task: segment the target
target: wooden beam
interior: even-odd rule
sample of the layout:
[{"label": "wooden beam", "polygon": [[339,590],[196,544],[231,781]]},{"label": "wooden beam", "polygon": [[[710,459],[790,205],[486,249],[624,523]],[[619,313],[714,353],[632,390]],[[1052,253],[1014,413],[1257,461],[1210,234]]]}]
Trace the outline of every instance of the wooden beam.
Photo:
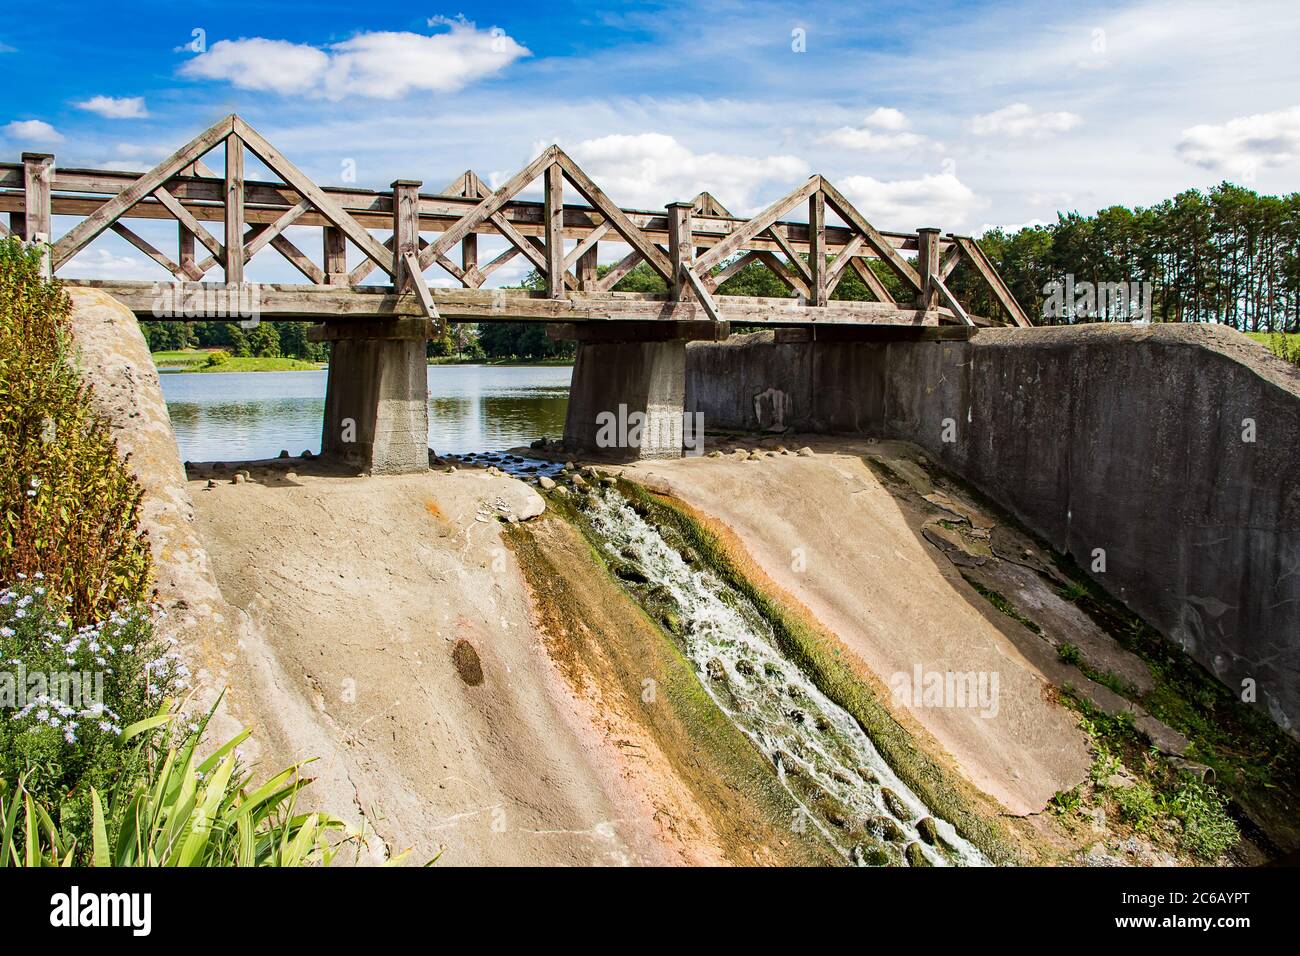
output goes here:
[{"label": "wooden beam", "polygon": [[864,283],[872,292],[879,302],[894,305],[895,301],[881,280],[871,268],[869,263],[857,257],[849,259],[849,264],[857,273]]},{"label": "wooden beam", "polygon": [[916,303],[918,308],[927,309],[936,307],[939,293],[935,284],[939,271],[939,241],[940,229],[931,227],[918,229],[918,248],[917,269],[922,279],[921,288],[917,294]]},{"label": "wooden beam", "polygon": [[770,227],[781,217],[805,201],[819,190],[821,180],[817,175],[801,186],[772,204],[697,258],[697,269],[708,271],[732,256],[748,242]]},{"label": "wooden beam", "polygon": [[856,230],[888,265],[916,292],[921,291],[921,281],[918,274],[907,261],[903,259],[885,237],[871,225],[833,185],[824,181],[822,185],[828,203],[850,228]]},{"label": "wooden beam", "polygon": [[[408,254],[412,257],[419,256],[419,242],[418,201],[420,182],[412,180],[396,180],[391,185],[393,192],[393,243],[392,247],[394,286],[398,294],[416,291],[415,278],[408,266]],[[421,273],[423,269],[416,269],[415,273]]]},{"label": "wooden beam", "polygon": [[1017,326],[1028,327],[1032,325],[1027,316],[995,268],[973,238],[962,236],[953,236],[954,240],[967,258],[982,276],[998,300]]},{"label": "wooden beam", "polygon": [[562,295],[565,289],[564,276],[566,272],[565,265],[563,214],[563,170],[557,162],[553,162],[544,172],[544,204],[546,212],[545,225],[545,287],[549,296],[554,297]]},{"label": "wooden beam", "polygon": [[588,203],[602,215],[633,249],[641,253],[642,257],[668,282],[672,282],[672,268],[668,258],[648,236],[617,206],[602,191],[571,158],[556,148],[556,158],[569,181]]},{"label": "wooden beam", "polygon": [[672,265],[673,275],[670,285],[670,293],[673,299],[684,299],[688,288],[692,288],[694,284],[689,281],[687,273],[693,272],[694,260],[694,250],[692,220],[694,208],[692,203],[673,203],[667,207],[670,225],[669,230],[669,257]]},{"label": "wooden beam", "polygon": [[224,247],[196,218],[190,211],[169,192],[165,186],[161,186],[151,194],[160,203],[219,260],[224,260]]},{"label": "wooden beam", "polygon": [[403,267],[400,271],[408,279],[426,317],[438,322],[440,334],[445,331],[445,327],[419,265],[416,251],[408,248],[403,251]]},{"label": "wooden beam", "polygon": [[341,229],[363,254],[374,260],[378,265],[391,275],[394,268],[392,257],[384,247],[349,214],[241,118],[233,117],[234,129],[251,151],[274,172],[278,174],[304,198],[311,200],[312,205],[334,225]]},{"label": "wooden beam", "polygon": [[120,222],[114,222],[109,228],[115,233],[119,235],[140,251],[144,253],[177,278],[184,279],[188,276],[178,263],[174,262],[158,250],[151,244],[135,233],[124,224]]},{"label": "wooden beam", "polygon": [[811,274],[809,303],[816,306],[825,306],[829,297],[827,278],[825,204],[825,194],[819,189],[809,197],[809,258],[808,263]]},{"label": "wooden beam", "polygon": [[935,289],[937,294],[945,303],[948,307],[961,321],[965,326],[975,326],[974,322],[950,291],[941,278],[931,273],[929,285]]},{"label": "wooden beam", "polygon": [[226,282],[230,284],[243,284],[245,259],[243,246],[244,222],[244,159],[243,142],[237,134],[233,133],[226,138],[224,183],[225,211],[224,269]]},{"label": "wooden beam", "polygon": [[325,226],[322,231],[324,269],[326,285],[343,286],[348,284],[348,273],[346,257],[346,235],[335,226]]},{"label": "wooden beam", "polygon": [[235,117],[231,115],[224,118],[157,165],[154,169],[138,178],[111,199],[107,201],[55,243],[52,266],[56,271],[92,241],[125,212],[164,183],[183,167],[188,166],[230,135]]},{"label": "wooden beam", "polygon": [[30,243],[39,243],[43,246],[41,254],[41,273],[48,277],[54,275],[49,248],[52,238],[52,210],[50,189],[54,162],[54,155],[28,152],[22,155],[24,170],[24,239]]}]

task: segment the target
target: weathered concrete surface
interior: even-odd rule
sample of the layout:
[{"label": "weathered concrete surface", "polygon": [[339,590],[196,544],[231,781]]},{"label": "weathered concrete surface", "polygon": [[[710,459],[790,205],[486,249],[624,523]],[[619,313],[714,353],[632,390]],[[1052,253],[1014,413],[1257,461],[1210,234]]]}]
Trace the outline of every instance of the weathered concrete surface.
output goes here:
[{"label": "weathered concrete surface", "polygon": [[142,520],[153,550],[165,634],[175,637],[197,680],[200,708],[227,690],[209,735],[215,744],[248,725],[255,733],[240,749],[259,777],[312,757],[303,808],[331,812],[369,832],[363,863],[411,847],[418,863],[445,847],[444,861],[457,864],[668,863],[719,859],[709,833],[691,839],[671,832],[662,821],[691,818],[675,781],[645,770],[630,784],[622,756],[549,658],[533,622],[527,590],[501,539],[498,515],[537,515],[543,503],[519,481],[471,472],[411,475],[362,479],[292,459],[251,466],[251,479],[234,483],[234,468],[202,470],[205,477],[186,481],[154,366],[133,313],[102,292],[72,290],[80,367],[145,493]]},{"label": "weathered concrete surface", "polygon": [[1232,330],[1205,325],[1092,325],[1067,328],[982,330],[968,342],[778,343],[771,332],[733,338],[726,344],[696,343],[688,348],[687,410],[704,412],[707,428],[776,428],[898,437],[921,445],[1091,572],[1097,549],[1105,551],[1105,570],[1092,576],[1235,689],[1250,678],[1272,718],[1294,734],[1300,729],[1300,454],[1300,372]]},{"label": "weathered concrete surface", "polygon": [[[731,529],[756,566],[844,644],[851,664],[905,718],[910,717],[946,751],[964,776],[1016,816],[1041,811],[1053,795],[1084,780],[1092,759],[1074,716],[1052,698],[1044,668],[1056,665],[1056,653],[1040,638],[996,626],[981,610],[985,602],[920,534],[920,521],[902,509],[892,493],[857,455],[851,454],[771,455],[758,460],[734,456],[638,463],[625,469],[630,477],[676,497]],[[905,694],[895,700],[891,692],[898,681],[912,682],[918,668],[923,675],[976,674],[998,682],[993,707],[939,705]]]},{"label": "weathered concrete surface", "polygon": [[[428,468],[428,412],[426,334],[423,322],[383,323],[384,329],[371,329],[368,323],[330,329],[331,346],[322,437],[322,455],[378,475],[420,472]],[[408,334],[397,334],[404,325],[411,330]]]},{"label": "weathered concrete surface", "polygon": [[565,443],[570,449],[605,458],[620,459],[680,457],[683,445],[683,414],[685,391],[685,340],[601,342],[583,341],[578,342],[565,427]]}]

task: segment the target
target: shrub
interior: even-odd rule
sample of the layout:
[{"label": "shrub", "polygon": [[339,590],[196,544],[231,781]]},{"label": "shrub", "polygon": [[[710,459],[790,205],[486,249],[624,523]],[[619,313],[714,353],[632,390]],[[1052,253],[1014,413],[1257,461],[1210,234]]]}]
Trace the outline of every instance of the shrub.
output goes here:
[{"label": "shrub", "polygon": [[146,599],[149,589],[149,546],[136,526],[141,492],[119,456],[106,421],[92,409],[89,388],[81,383],[74,366],[74,352],[69,323],[70,302],[58,282],[44,279],[39,272],[40,253],[11,238],[0,242],[0,462],[0,510],[0,581],[11,582],[41,571],[51,592],[70,597],[67,611],[78,624],[104,617],[121,601]]},{"label": "shrub", "polygon": [[42,805],[50,806],[66,832],[84,837],[89,834],[91,788],[106,790],[118,781],[131,782],[142,769],[132,763],[132,754],[119,738],[123,728],[156,713],[160,703],[187,687],[189,673],[176,652],[155,636],[151,609],[141,605],[127,605],[110,613],[102,622],[76,627],[67,611],[66,602],[51,596],[39,575],[0,592],[0,750],[0,780],[24,780],[26,790]]},{"label": "shrub", "polygon": [[292,765],[258,786],[240,769],[236,748],[250,735],[246,729],[200,762],[197,756],[208,720],[192,728],[179,743],[169,745],[165,726],[176,717],[165,710],[123,731],[122,743],[137,739],[135,760],[146,768],[142,778],[117,784],[107,804],[99,792],[91,790],[92,822],[88,838],[66,832],[21,780],[15,789],[0,786],[0,866],[45,866],[69,864],[127,867],[303,866],[318,862],[328,864],[346,843],[360,844],[360,834],[348,833],[344,822],[324,814],[296,814],[297,795],[312,781],[301,774],[303,764]]},{"label": "shrub", "polygon": [[227,364],[230,358],[229,354],[223,350],[217,350],[210,353],[205,362],[205,366],[211,368],[217,367]]}]

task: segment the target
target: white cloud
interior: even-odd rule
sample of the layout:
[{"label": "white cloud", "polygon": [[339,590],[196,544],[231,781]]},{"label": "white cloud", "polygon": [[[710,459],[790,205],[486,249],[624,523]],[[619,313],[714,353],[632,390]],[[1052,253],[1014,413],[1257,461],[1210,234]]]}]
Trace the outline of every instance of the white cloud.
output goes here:
[{"label": "white cloud", "polygon": [[961,228],[973,211],[986,205],[972,190],[951,173],[942,173],[909,180],[882,181],[866,176],[850,176],[837,183],[842,192],[871,223],[879,228],[909,231],[920,227],[935,226],[947,231]]},{"label": "white cloud", "polygon": [[1222,125],[1198,125],[1184,130],[1176,150],[1186,161],[1213,171],[1229,171],[1248,175],[1259,167],[1277,167],[1300,160],[1300,106],[1277,111],[1235,118]]},{"label": "white cloud", "polygon": [[6,135],[16,140],[35,143],[54,143],[62,141],[64,137],[49,123],[39,120],[27,120],[23,121],[13,121],[4,126],[3,130]]},{"label": "white cloud", "polygon": [[124,97],[118,98],[102,95],[97,95],[86,100],[75,104],[78,108],[92,112],[109,119],[124,119],[147,118],[148,114],[143,97]]},{"label": "white cloud", "polygon": [[818,142],[843,148],[871,152],[882,152],[916,147],[926,140],[923,136],[910,131],[911,121],[899,110],[881,106],[865,118],[861,127],[845,126],[819,137]]},{"label": "white cloud", "polygon": [[479,30],[473,23],[463,20],[430,20],[430,25],[446,25],[448,31],[427,36],[408,32],[366,32],[324,48],[259,37],[217,41],[209,50],[186,63],[180,73],[193,78],[223,80],[243,89],[271,91],[282,94],[310,94],[336,101],[352,95],[380,99],[396,99],[414,91],[452,92],[501,70],[530,51],[499,29]]},{"label": "white cloud", "polygon": [[706,189],[736,214],[753,209],[760,187],[775,185],[773,198],[794,188],[811,173],[807,163],[798,157],[787,155],[756,157],[711,152],[695,153],[667,134],[646,133],[630,135],[612,135],[581,141],[567,151],[617,203],[644,208],[661,208],[666,202],[687,201]]},{"label": "white cloud", "polygon": [[1000,135],[1012,138],[1042,139],[1052,134],[1067,131],[1083,123],[1082,117],[1070,112],[1035,112],[1027,103],[1015,103],[993,112],[974,116],[969,124],[970,130],[977,135]]}]

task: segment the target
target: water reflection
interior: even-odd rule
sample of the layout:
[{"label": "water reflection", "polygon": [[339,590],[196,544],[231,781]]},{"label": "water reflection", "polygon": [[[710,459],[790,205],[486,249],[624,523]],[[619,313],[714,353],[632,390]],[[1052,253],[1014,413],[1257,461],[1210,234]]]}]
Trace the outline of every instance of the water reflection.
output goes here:
[{"label": "water reflection", "polygon": [[[182,458],[197,461],[273,457],[283,448],[296,455],[304,450],[319,451],[326,379],[325,371],[238,373],[166,373],[160,377]],[[430,423],[429,442],[438,452],[460,454],[518,446],[544,435],[556,437],[562,434],[571,374],[569,367],[467,366],[429,366]]]}]

